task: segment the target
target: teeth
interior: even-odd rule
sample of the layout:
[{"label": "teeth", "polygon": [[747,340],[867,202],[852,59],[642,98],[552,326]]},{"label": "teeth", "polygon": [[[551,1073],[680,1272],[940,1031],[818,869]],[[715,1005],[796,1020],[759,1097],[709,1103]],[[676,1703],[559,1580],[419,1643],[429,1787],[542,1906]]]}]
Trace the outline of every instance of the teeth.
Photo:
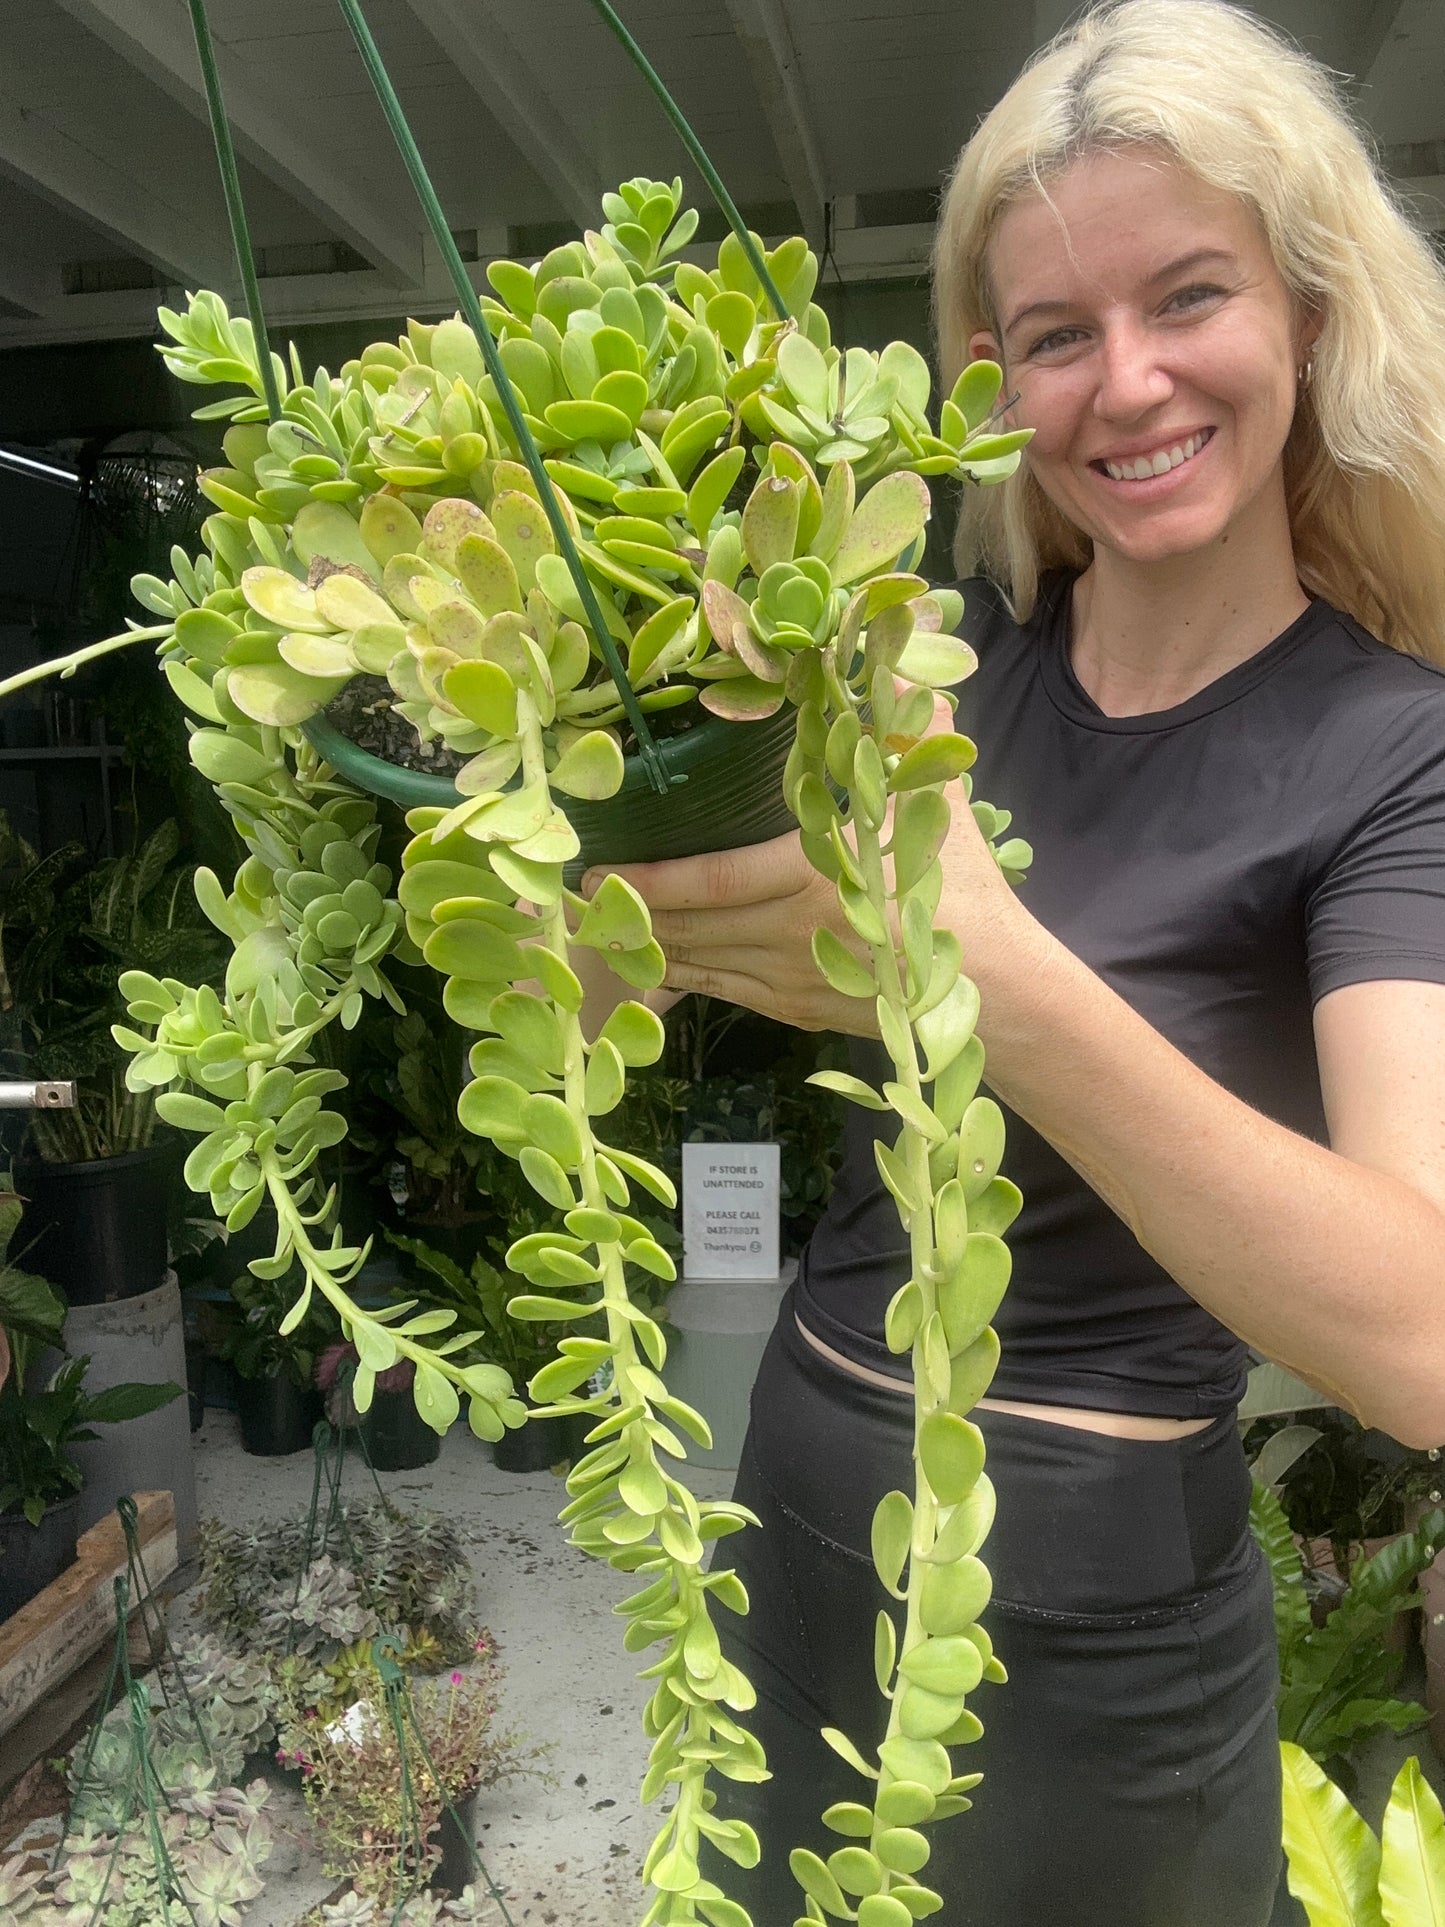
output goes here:
[{"label": "teeth", "polygon": [[1158,451],[1152,456],[1142,456],[1122,463],[1106,462],[1105,467],[1111,478],[1117,481],[1130,479],[1141,480],[1165,473],[1181,465],[1198,453],[1208,438],[1207,433],[1197,433],[1184,442]]}]

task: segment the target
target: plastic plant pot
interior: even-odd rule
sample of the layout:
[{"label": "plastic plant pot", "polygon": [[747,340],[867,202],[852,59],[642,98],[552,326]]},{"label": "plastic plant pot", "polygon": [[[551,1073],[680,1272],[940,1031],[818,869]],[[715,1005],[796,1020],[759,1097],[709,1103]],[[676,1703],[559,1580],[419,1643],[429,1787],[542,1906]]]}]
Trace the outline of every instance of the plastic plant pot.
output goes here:
[{"label": "plastic plant pot", "polygon": [[[638,862],[703,854],[762,842],[797,827],[782,794],[782,771],[794,738],[794,710],[786,704],[772,719],[741,724],[713,717],[658,742],[658,751],[670,774],[687,778],[661,796],[653,789],[639,757],[626,757],[622,786],[612,798],[596,802],[560,797],[583,848],[566,873],[572,884],[589,864]],[[366,792],[386,797],[406,809],[422,805],[454,806],[462,795],[447,778],[394,765],[358,747],[319,716],[302,725],[309,740],[338,774]]]},{"label": "plastic plant pot", "polygon": [[310,1449],[314,1425],[321,1416],[320,1398],[311,1388],[299,1386],[287,1372],[280,1371],[264,1376],[237,1379],[237,1405],[243,1448],[249,1455],[267,1457],[286,1456]]},{"label": "plastic plant pot", "polygon": [[35,1526],[21,1513],[0,1514],[0,1622],[9,1618],[75,1563],[81,1494],[77,1493],[48,1507]]}]

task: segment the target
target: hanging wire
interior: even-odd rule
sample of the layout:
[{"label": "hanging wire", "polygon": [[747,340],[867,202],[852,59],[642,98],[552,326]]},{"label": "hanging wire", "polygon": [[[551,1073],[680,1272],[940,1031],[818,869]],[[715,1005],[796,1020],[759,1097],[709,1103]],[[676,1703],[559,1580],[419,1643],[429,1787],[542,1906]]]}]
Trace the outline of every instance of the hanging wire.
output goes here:
[{"label": "hanging wire", "polygon": [[[200,1927],[194,1911],[181,1886],[164,1839],[159,1808],[171,1805],[150,1758],[148,1731],[149,1704],[144,1686],[132,1675],[129,1657],[128,1626],[131,1571],[113,1580],[115,1631],[107,1680],[88,1738],[77,1783],[82,1799],[88,1784],[97,1740],[109,1714],[117,1679],[122,1683],[131,1732],[132,1756],[123,1803],[103,1883],[85,1927],[98,1927],[128,1828],[134,1816],[138,1797],[144,1805],[146,1825],[159,1888],[164,1927],[171,1927],[171,1899],[178,1899],[194,1927]],[[57,1854],[57,1869],[63,1860],[69,1823]],[[197,1730],[204,1743],[204,1735],[197,1720]]]},{"label": "hanging wire", "polygon": [[[503,1895],[493,1880],[470,1829],[465,1824],[429,1753],[417,1716],[408,1681],[397,1660],[399,1643],[395,1635],[383,1634],[372,1642],[372,1661],[382,1683],[386,1707],[398,1746],[404,1823],[412,1826],[408,1844],[414,1839],[417,1849],[415,1864],[419,1870],[425,1843],[421,1839],[420,1816],[410,1772],[409,1749],[412,1745],[441,1798],[443,1807],[465,1844],[473,1867],[484,1879],[491,1898],[495,1901],[507,1927],[516,1927]],[[409,1895],[402,1894],[392,1921],[398,1920]]]},{"label": "hanging wire", "polygon": [[558,548],[568,568],[596,642],[634,732],[643,768],[658,794],[666,794],[672,781],[639,705],[556,496],[556,492],[532,436],[402,108],[357,0],[339,1],[454,286],[463,315],[475,335],[522,457],[536,484]]},{"label": "hanging wire", "polygon": [[203,0],[189,0],[189,10],[206,93],[216,153],[247,313],[250,320],[269,417],[272,422],[281,420],[282,408],[260,298],[252,248],[241,192],[239,177]]},{"label": "hanging wire", "polygon": [[755,240],[703,146],[678,105],[628,29],[607,0],[589,0],[595,11],[627,52],[664,109],[739,242],[779,321],[790,319],[789,311],[768,269]]}]

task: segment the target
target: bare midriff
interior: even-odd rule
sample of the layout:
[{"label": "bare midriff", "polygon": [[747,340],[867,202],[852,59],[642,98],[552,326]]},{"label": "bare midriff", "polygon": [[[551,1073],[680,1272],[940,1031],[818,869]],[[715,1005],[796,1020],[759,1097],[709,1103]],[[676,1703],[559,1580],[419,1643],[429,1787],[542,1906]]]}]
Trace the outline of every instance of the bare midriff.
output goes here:
[{"label": "bare midriff", "polygon": [[[1124,1438],[1167,1441],[1202,1431],[1216,1422],[1209,1418],[1172,1419],[1166,1417],[987,1398],[977,1401],[980,1407],[1077,1429]],[[801,1336],[812,1349],[850,1376],[903,1397],[911,1397],[911,1387],[908,1382],[856,1363],[845,1357],[808,1329],[795,1314],[795,1322]]]}]

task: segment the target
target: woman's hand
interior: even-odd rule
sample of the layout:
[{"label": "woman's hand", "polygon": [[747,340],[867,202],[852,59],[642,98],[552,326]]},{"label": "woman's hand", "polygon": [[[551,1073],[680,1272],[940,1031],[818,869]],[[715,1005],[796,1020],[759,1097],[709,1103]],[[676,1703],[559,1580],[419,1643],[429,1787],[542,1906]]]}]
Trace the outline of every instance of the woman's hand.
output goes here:
[{"label": "woman's hand", "polygon": [[[810,867],[795,831],[765,843],[706,856],[622,867],[618,872],[638,890],[650,908],[655,935],[668,960],[666,988],[678,993],[696,991],[742,1005],[801,1029],[877,1035],[872,1002],[835,993],[818,971],[811,952],[813,930],[824,925],[860,956],[864,948],[843,917],[832,883]],[[941,855],[945,881],[937,922],[958,936],[970,975],[986,974],[992,983],[1007,984],[1021,939],[1039,931],[1003,878],[957,785],[949,790],[954,822]],[[952,727],[947,706],[941,703],[938,727]],[[584,878],[583,890],[590,893],[603,872]]]},{"label": "woman's hand", "polygon": [[[676,992],[699,992],[739,1004],[801,1029],[877,1034],[872,1005],[834,992],[817,970],[811,954],[812,932],[824,923],[857,951],[862,948],[842,917],[832,884],[809,866],[795,831],[764,843],[705,856],[620,867],[617,872],[640,892],[651,913],[654,934],[667,958],[666,988]],[[604,872],[598,871],[584,878],[583,891],[589,895]]]}]

